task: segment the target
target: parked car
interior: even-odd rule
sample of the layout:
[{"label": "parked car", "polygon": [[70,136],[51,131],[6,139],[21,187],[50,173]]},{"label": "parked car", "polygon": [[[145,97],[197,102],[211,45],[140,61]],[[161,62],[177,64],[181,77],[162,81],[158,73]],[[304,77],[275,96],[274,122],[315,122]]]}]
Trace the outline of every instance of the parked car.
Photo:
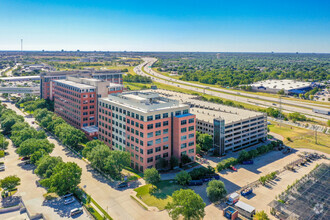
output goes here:
[{"label": "parked car", "polygon": [[123,188],[128,187],[128,183],[126,182],[122,182],[118,184],[117,187],[118,188]]},{"label": "parked car", "polygon": [[5,165],[0,165],[0,171],[5,171]]},{"label": "parked car", "polygon": [[242,164],[245,165],[252,165],[254,163],[253,160],[248,160],[246,161],[242,161]]},{"label": "parked car", "polygon": [[70,194],[67,194],[61,197],[64,199],[68,198],[74,195],[72,193],[68,193]]},{"label": "parked car", "polygon": [[236,170],[238,169],[233,166],[231,166],[230,169],[234,171],[238,171]]},{"label": "parked car", "polygon": [[73,203],[75,201],[74,197],[70,197],[64,200],[64,204],[67,205]]},{"label": "parked car", "polygon": [[70,213],[71,216],[74,216],[75,215],[83,212],[83,208],[79,207],[81,208],[76,208],[71,210]]},{"label": "parked car", "polygon": [[252,193],[253,191],[253,189],[251,188],[247,188],[243,190],[242,189],[241,194],[242,196],[246,196]]},{"label": "parked car", "polygon": [[26,157],[22,157],[21,160],[21,161],[25,161],[30,159],[30,156],[24,156]]},{"label": "parked car", "polygon": [[203,185],[203,181],[201,180],[192,180],[189,182],[189,186],[192,186]]}]

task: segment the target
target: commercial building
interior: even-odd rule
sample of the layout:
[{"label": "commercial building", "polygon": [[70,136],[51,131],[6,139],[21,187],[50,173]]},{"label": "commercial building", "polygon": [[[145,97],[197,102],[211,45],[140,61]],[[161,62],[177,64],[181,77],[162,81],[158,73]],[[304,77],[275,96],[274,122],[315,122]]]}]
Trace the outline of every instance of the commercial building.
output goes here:
[{"label": "commercial building", "polygon": [[[91,78],[82,78],[67,76],[65,80],[56,80],[52,81],[54,93],[54,99],[55,113],[62,117],[62,118],[75,127],[80,128],[86,133],[89,138],[97,136],[97,102],[98,98],[106,97],[110,93],[119,92],[123,91],[118,88],[122,88],[122,85],[115,86],[112,82],[111,87],[109,82]],[[109,90],[114,87],[117,89],[114,92]]]},{"label": "commercial building", "polygon": [[282,90],[284,90],[284,93],[287,94],[292,95],[297,94],[297,95],[306,93],[307,92],[313,88],[314,86],[318,86],[317,84],[310,82],[306,82],[291,80],[264,80],[266,81],[262,81],[251,84],[252,91],[260,92],[273,93],[277,93]]},{"label": "commercial building", "polygon": [[196,115],[196,130],[202,133],[206,133],[212,135],[214,140],[214,150],[222,155],[229,151],[235,151],[249,147],[265,140],[267,136],[267,116],[265,113],[247,110],[204,101],[198,99],[198,96],[163,90],[153,90],[166,97],[180,101],[190,106],[190,113]]},{"label": "commercial building", "polygon": [[88,69],[90,70],[67,71],[62,71],[44,72],[40,74],[40,90],[41,98],[54,100],[53,99],[54,92],[53,88],[53,84],[52,81],[57,80],[63,80],[67,78],[67,76],[73,76],[87,78],[93,78],[95,79],[107,81],[118,84],[122,84],[123,83],[122,79],[122,75],[123,73],[119,70],[110,70],[96,71],[92,69]]},{"label": "commercial building", "polygon": [[99,139],[104,141],[110,147],[114,150],[121,150],[130,152],[131,156],[131,166],[137,170],[142,171],[148,168],[155,167],[160,158],[168,160],[173,156],[180,159],[183,154],[188,155],[193,161],[195,157],[195,132],[196,126],[195,115],[189,113],[189,105],[182,104],[178,101],[162,97],[158,94],[153,92],[126,92],[113,94],[99,100],[99,114],[98,119],[99,135]]}]

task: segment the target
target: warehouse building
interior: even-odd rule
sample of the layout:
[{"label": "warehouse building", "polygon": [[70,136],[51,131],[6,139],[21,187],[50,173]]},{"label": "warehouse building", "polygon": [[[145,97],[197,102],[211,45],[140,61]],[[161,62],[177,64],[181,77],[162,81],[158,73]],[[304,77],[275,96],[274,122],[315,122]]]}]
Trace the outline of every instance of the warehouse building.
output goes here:
[{"label": "warehouse building", "polygon": [[196,130],[202,133],[206,133],[212,135],[214,140],[214,150],[221,155],[225,154],[228,151],[235,151],[255,145],[265,140],[267,136],[267,115],[264,113],[242,109],[209,102],[199,100],[197,96],[164,90],[154,90],[157,92],[168,98],[175,99],[190,106],[190,112],[196,116]]},{"label": "warehouse building", "polygon": [[273,93],[277,93],[282,90],[284,90],[284,93],[290,95],[295,95],[303,94],[309,91],[314,87],[317,86],[315,83],[309,82],[305,82],[293,80],[264,80],[266,81],[261,81],[251,84],[252,91],[259,92]]}]

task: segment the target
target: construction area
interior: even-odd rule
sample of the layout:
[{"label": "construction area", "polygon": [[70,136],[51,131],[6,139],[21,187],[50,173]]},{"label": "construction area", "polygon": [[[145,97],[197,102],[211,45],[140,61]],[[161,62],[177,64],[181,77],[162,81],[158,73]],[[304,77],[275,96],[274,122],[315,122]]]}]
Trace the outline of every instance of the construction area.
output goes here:
[{"label": "construction area", "polygon": [[323,220],[330,219],[329,207],[330,189],[330,165],[323,163],[312,171],[299,180],[299,181],[290,187],[279,196],[278,200],[273,200],[269,205],[271,208],[271,213],[275,214],[277,218],[284,219],[314,220]]}]

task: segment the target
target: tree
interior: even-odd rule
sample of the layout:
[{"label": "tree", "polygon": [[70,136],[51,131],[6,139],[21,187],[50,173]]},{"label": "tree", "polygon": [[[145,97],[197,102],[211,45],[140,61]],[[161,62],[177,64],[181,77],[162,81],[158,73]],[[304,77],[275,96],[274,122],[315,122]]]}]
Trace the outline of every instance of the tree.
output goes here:
[{"label": "tree", "polygon": [[177,183],[184,186],[184,185],[188,185],[192,178],[191,177],[186,171],[181,171],[180,173],[176,174],[175,181],[176,179]]},{"label": "tree", "polygon": [[281,95],[285,95],[285,91],[286,90],[282,89],[278,91],[277,94]]},{"label": "tree", "polygon": [[181,156],[181,162],[183,165],[188,163],[192,161],[191,160],[188,155],[185,154]]},{"label": "tree", "polygon": [[15,175],[10,175],[12,176],[8,176],[1,180],[0,181],[0,187],[6,190],[11,190],[15,188],[16,186],[20,185],[20,178]]},{"label": "tree", "polygon": [[17,149],[17,153],[21,156],[27,156],[31,155],[35,152],[38,151],[43,150],[48,153],[51,153],[54,148],[55,145],[51,143],[46,139],[40,139],[30,138],[21,143],[19,148]]},{"label": "tree", "polygon": [[213,144],[213,139],[211,135],[207,134],[200,134],[199,133],[198,138],[196,142],[201,146],[202,150],[207,151],[211,148],[212,148]]},{"label": "tree", "polygon": [[123,168],[130,165],[130,156],[129,152],[119,151],[118,151],[114,150],[116,151],[111,151],[111,155],[106,158],[105,169],[106,170],[108,174],[114,178],[118,178],[120,175]]},{"label": "tree", "polygon": [[239,155],[237,159],[239,163],[240,162],[245,161],[251,159],[249,153],[247,151],[243,150],[239,152]]},{"label": "tree", "polygon": [[1,133],[0,135],[0,149],[2,150],[6,150],[8,147],[9,143],[6,139]]},{"label": "tree", "polygon": [[61,158],[62,157],[52,157],[48,155],[42,157],[38,163],[36,170],[35,168],[35,173],[41,177],[44,178],[48,178],[52,176],[53,172],[53,171],[58,164],[63,162]]},{"label": "tree", "polygon": [[144,177],[145,181],[149,184],[155,185],[156,184],[160,181],[160,175],[156,169],[154,168],[149,168],[151,169],[146,169],[144,172]]},{"label": "tree", "polygon": [[253,220],[269,220],[269,218],[267,214],[262,210],[263,211],[255,212],[257,213],[253,216]]},{"label": "tree", "polygon": [[83,157],[88,158],[88,155],[92,150],[94,148],[97,146],[101,145],[105,145],[102,141],[98,140],[94,140],[87,142],[86,147],[85,146],[82,152]]},{"label": "tree", "polygon": [[46,153],[42,148],[41,150],[37,151],[32,154],[30,158],[30,162],[33,164],[37,164],[38,161],[44,156],[48,155],[47,151]]},{"label": "tree", "polygon": [[179,191],[175,191],[172,196],[172,202],[169,202],[165,207],[169,213],[169,214],[171,218],[176,220],[177,219],[182,215],[184,218],[184,220],[196,220],[201,219],[205,216],[205,212],[204,209],[206,205],[203,201],[201,197],[192,190],[190,189],[180,189]]},{"label": "tree", "polygon": [[106,158],[111,155],[111,151],[108,146],[103,145],[99,145],[95,147],[94,147],[88,155],[88,159],[91,163],[92,166],[98,168],[103,171],[105,171],[106,163]]},{"label": "tree", "polygon": [[215,202],[220,200],[226,196],[227,192],[225,186],[223,182],[219,180],[213,180],[209,182],[208,185],[207,189],[206,190],[208,198],[209,196],[210,201]]},{"label": "tree", "polygon": [[158,169],[163,169],[167,167],[168,165],[168,160],[164,159],[165,158],[160,158],[156,163],[157,170]]},{"label": "tree", "polygon": [[69,162],[65,163],[58,163],[54,169],[52,174],[51,177],[40,181],[40,183],[44,186],[49,188],[48,192],[55,192],[59,195],[61,196],[74,191],[74,190],[81,181],[81,176],[82,170],[76,163],[72,162]]},{"label": "tree", "polygon": [[196,154],[200,154],[201,153],[201,149],[200,145],[196,143]]},{"label": "tree", "polygon": [[177,158],[173,156],[170,158],[170,165],[171,169],[172,169],[180,164],[179,163],[179,162]]}]

